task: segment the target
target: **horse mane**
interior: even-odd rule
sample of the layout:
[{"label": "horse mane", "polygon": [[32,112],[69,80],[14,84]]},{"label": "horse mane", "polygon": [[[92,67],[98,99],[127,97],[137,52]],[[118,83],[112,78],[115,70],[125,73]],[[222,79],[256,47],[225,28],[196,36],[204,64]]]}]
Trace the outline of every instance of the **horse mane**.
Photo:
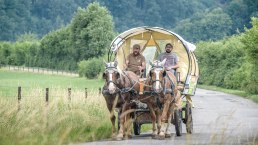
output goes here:
[{"label": "horse mane", "polygon": [[121,81],[121,86],[124,87],[133,87],[134,85],[134,89],[138,91],[139,87],[138,88],[139,84],[138,81],[139,77],[134,73],[130,71],[123,71],[120,75],[121,80],[120,83]]}]

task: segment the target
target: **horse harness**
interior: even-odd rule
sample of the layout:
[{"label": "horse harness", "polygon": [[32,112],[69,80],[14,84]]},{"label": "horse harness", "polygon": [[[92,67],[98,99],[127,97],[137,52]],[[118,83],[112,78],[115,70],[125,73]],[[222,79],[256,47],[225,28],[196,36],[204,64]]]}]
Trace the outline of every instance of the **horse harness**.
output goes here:
[{"label": "horse harness", "polygon": [[[163,93],[164,95],[170,93],[173,97],[174,95],[174,91],[173,91],[175,87],[175,86],[172,80],[169,76],[169,75],[166,74],[164,77],[164,78],[167,77],[171,83],[171,87],[172,88],[168,89],[165,87],[164,86]],[[163,108],[163,106],[159,98],[157,97],[156,98],[156,102],[157,106],[161,109]],[[166,84],[166,79],[163,80],[165,81],[157,80],[153,80],[151,76],[151,83],[153,86],[154,82],[160,82],[162,85],[163,83]],[[153,92],[150,94],[155,94],[153,93],[157,94],[152,96],[156,96],[158,95],[158,93],[154,91],[150,91]],[[162,68],[163,70],[163,67],[161,66],[156,66],[152,69],[157,68]]]}]

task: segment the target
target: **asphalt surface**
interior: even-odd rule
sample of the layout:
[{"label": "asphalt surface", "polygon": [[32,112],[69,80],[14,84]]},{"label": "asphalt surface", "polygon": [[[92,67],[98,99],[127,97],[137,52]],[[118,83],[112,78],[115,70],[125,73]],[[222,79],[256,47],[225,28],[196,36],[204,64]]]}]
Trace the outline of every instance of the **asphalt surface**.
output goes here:
[{"label": "asphalt surface", "polygon": [[83,143],[78,145],[122,145],[120,144],[131,145],[141,144],[150,145],[164,144],[187,145],[201,145],[205,144],[219,145],[223,144],[228,145],[235,145],[258,144],[258,104],[255,103],[247,99],[237,96],[209,90],[197,89],[195,96],[192,97],[195,107],[193,108],[194,134],[186,134],[185,126],[183,123],[183,135],[178,138],[175,134],[175,130],[173,125],[171,125],[172,137],[164,140],[157,140],[151,138],[151,132],[142,133],[141,135],[135,136],[131,139],[119,141],[105,140],[93,142]]}]

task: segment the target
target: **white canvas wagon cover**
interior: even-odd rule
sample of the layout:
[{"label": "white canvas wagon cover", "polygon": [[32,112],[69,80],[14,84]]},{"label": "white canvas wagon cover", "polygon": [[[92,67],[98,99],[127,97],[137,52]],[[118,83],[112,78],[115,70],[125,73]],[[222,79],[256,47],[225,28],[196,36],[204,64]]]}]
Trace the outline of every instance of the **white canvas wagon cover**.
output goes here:
[{"label": "white canvas wagon cover", "polygon": [[199,75],[199,71],[198,64],[196,58],[194,54],[194,50],[197,49],[195,45],[189,42],[185,41],[182,37],[175,33],[165,29],[157,27],[150,27],[144,26],[146,27],[139,27],[131,29],[120,34],[112,41],[110,48],[109,57],[109,62],[112,57],[112,54],[115,54],[115,58],[118,62],[118,70],[123,70],[123,65],[127,56],[132,52],[132,46],[135,44],[139,44],[141,47],[141,53],[145,57],[146,61],[146,72],[149,72],[150,68],[149,61],[152,61],[156,59],[160,53],[165,51],[165,45],[170,42],[174,47],[172,52],[178,56],[179,60],[179,66],[180,66],[177,70],[180,80],[184,87],[184,94],[194,95]]}]

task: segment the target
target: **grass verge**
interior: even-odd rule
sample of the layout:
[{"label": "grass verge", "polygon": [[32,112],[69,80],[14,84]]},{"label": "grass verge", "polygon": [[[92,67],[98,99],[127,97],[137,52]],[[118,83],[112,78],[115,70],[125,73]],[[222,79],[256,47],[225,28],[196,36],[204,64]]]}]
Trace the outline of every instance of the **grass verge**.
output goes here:
[{"label": "grass verge", "polygon": [[[78,92],[73,96],[71,101],[68,100],[66,96],[57,97],[53,97],[48,105],[41,99],[37,97],[27,97],[22,99],[19,106],[17,100],[13,98],[0,97],[0,145],[6,145],[16,144],[23,145],[59,145],[98,140],[110,137],[111,133],[111,124],[109,118],[109,114],[105,104],[104,98],[96,92],[91,92],[86,100],[84,97],[84,92]],[[63,90],[59,90],[61,95]]]},{"label": "grass verge", "polygon": [[[109,138],[111,134],[111,125],[108,112],[105,101],[102,95],[99,95],[98,88],[103,86],[103,81],[98,79],[92,80],[88,80],[84,78],[55,75],[37,74],[26,72],[17,72],[2,70],[0,70],[0,145],[10,145],[14,144],[25,145],[55,145],[70,144],[80,142],[84,142]],[[21,92],[22,98],[19,105],[17,101],[17,89],[19,85],[23,88]],[[49,88],[49,103],[46,105],[45,98],[45,88]],[[69,100],[67,88],[72,88],[71,93],[71,101]],[[87,98],[85,98],[85,88],[88,88]]]},{"label": "grass verge", "polygon": [[237,90],[227,89],[222,88],[214,86],[208,86],[202,85],[198,85],[198,88],[211,90],[224,92],[225,93],[233,94],[239,96],[249,99],[253,100],[254,102],[258,103],[258,94],[250,94],[244,91]]}]

